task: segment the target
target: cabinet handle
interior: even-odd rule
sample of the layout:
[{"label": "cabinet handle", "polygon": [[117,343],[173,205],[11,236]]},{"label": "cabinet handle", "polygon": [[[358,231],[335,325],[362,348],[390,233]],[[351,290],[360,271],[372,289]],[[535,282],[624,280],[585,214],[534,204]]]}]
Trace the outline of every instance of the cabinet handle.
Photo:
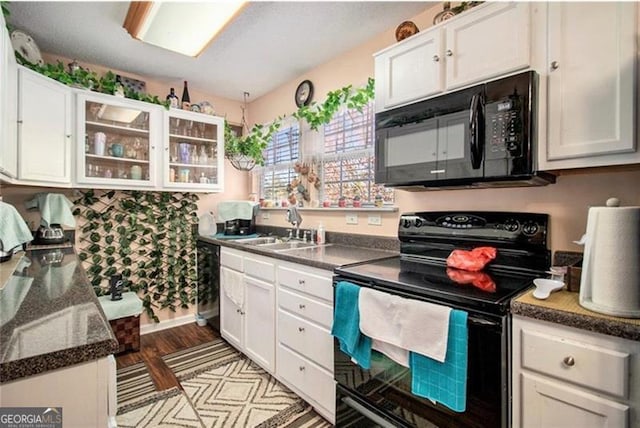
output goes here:
[{"label": "cabinet handle", "polygon": [[434,55],[433,57],[433,61],[435,62],[439,62],[440,59],[438,55]]},{"label": "cabinet handle", "polygon": [[306,307],[306,305],[304,304],[299,304],[299,309],[305,309]]},{"label": "cabinet handle", "polygon": [[19,124],[22,124],[23,122],[23,120],[17,120],[18,125]]},{"label": "cabinet handle", "polygon": [[563,359],[564,366],[565,365],[569,367],[574,366],[575,362],[574,358],[572,356],[568,356]]},{"label": "cabinet handle", "polygon": [[69,134],[65,136],[67,137],[66,138],[70,139],[71,137],[71,135]]},{"label": "cabinet handle", "polygon": [[446,50],[446,55],[450,57],[453,55],[453,52],[449,49]]},{"label": "cabinet handle", "polygon": [[559,64],[558,61],[552,61],[551,64],[551,69],[554,70],[558,69],[559,68]]},{"label": "cabinet handle", "polygon": [[305,284],[305,280],[303,279],[299,279],[298,281],[299,285],[303,285]]},{"label": "cabinet handle", "polygon": [[305,330],[305,328],[303,327],[298,327],[298,331],[300,332],[304,332]]},{"label": "cabinet handle", "polygon": [[304,371],[305,370],[305,366],[299,366],[299,371]]}]

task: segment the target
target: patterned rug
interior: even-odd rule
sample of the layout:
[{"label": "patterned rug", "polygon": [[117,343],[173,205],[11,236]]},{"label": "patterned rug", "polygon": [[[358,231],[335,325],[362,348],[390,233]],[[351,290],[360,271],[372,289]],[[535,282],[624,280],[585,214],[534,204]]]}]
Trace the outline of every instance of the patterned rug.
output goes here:
[{"label": "patterned rug", "polygon": [[145,402],[141,402],[136,405],[131,406],[126,412],[118,413],[116,419],[118,428],[147,428],[168,427],[203,428],[202,423],[197,414],[182,391],[177,388],[172,389],[159,393],[156,396]]},{"label": "patterned rug", "polygon": [[196,375],[203,372],[229,363],[244,358],[237,350],[229,345],[222,339],[218,339],[211,342],[166,355],[162,358],[167,365],[173,372],[179,380]]},{"label": "patterned rug", "polygon": [[117,401],[119,409],[125,408],[133,403],[155,397],[158,393],[152,380],[145,364],[141,362],[121,369],[117,369]]}]

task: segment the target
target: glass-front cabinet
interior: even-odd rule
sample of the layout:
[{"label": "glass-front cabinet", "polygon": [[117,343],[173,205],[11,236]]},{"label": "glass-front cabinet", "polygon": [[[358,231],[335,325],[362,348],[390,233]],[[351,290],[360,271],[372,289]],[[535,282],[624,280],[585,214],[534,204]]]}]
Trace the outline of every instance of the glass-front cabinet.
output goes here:
[{"label": "glass-front cabinet", "polygon": [[165,140],[163,170],[163,187],[209,191],[219,191],[223,190],[224,134],[224,119],[220,117],[172,109],[165,115],[165,132],[169,137]]},{"label": "glass-front cabinet", "polygon": [[97,94],[78,94],[78,148],[76,181],[80,184],[102,185],[106,188],[140,188],[155,187],[157,183],[157,165],[159,158],[156,153],[156,144],[162,141],[162,107],[157,105]]}]

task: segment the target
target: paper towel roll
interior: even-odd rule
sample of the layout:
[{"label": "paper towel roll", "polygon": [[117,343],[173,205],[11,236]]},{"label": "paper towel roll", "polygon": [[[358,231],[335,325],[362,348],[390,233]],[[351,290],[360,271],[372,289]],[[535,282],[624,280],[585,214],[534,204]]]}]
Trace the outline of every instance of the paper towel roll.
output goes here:
[{"label": "paper towel roll", "polygon": [[581,281],[580,304],[588,309],[606,314],[624,317],[640,317],[640,207],[594,207],[589,209],[587,225],[587,240],[585,250]]}]

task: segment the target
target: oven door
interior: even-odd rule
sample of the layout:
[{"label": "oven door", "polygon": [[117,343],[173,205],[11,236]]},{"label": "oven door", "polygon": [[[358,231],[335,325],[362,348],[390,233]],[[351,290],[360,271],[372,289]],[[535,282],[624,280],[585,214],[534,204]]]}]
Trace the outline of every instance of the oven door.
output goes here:
[{"label": "oven door", "polygon": [[483,87],[479,86],[412,105],[381,113],[376,115],[376,163],[375,182],[390,185],[442,185],[475,180],[484,176],[482,161],[484,142]]},{"label": "oven door", "polygon": [[[482,428],[507,427],[509,419],[509,361],[508,356],[507,317],[490,317],[469,312],[468,323],[468,365],[466,411],[461,413],[455,412],[442,405],[434,403],[411,393],[411,374],[409,369],[396,363],[377,351],[373,351],[370,370],[366,370],[351,361],[350,357],[340,351],[338,341],[334,340],[335,379],[340,388],[347,392],[353,400],[343,403],[338,399],[336,414],[337,421],[354,419],[353,413],[363,406],[367,412],[361,412],[363,417],[371,419],[370,413],[388,421],[392,421],[395,426],[421,427]],[[361,406],[348,405],[354,401]],[[338,426],[370,426],[368,425],[342,425]],[[388,292],[382,288],[375,286],[378,290]]]}]

